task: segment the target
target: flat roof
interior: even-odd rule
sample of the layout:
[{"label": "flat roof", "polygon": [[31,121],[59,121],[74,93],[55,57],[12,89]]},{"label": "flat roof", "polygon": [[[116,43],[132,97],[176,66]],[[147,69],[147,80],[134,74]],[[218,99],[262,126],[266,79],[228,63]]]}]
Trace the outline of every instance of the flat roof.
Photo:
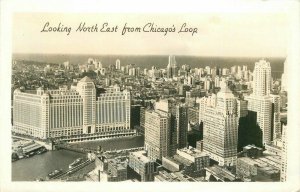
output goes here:
[{"label": "flat roof", "polygon": [[138,158],[139,160],[145,163],[147,163],[151,161],[150,158],[149,158],[145,155],[147,154],[146,151],[142,150],[142,151],[131,152],[131,154]]},{"label": "flat roof", "polygon": [[226,178],[230,180],[235,180],[235,177],[230,171],[218,166],[211,166],[213,167],[208,167],[204,169],[211,171],[209,172],[211,172],[215,174],[219,177],[222,178]]},{"label": "flat roof", "polygon": [[159,180],[173,182],[191,182],[196,181],[196,180],[186,175],[185,175],[180,172],[169,173],[163,170],[164,171],[159,171],[159,174],[155,176],[155,177],[159,179]]},{"label": "flat roof", "polygon": [[177,154],[175,154],[174,157],[174,159],[181,163],[185,165],[190,166],[193,162]]},{"label": "flat roof", "polygon": [[193,148],[185,148],[181,149],[177,149],[180,151],[192,156],[196,158],[199,157],[208,156],[208,154],[197,149]]},{"label": "flat roof", "polygon": [[108,162],[114,167],[118,170],[121,170],[126,169],[126,162],[124,161],[119,161],[115,159],[108,159]]},{"label": "flat roof", "polygon": [[259,168],[268,171],[272,171],[270,170],[277,172],[279,170],[280,164],[280,159],[277,159],[275,155],[275,157],[271,156],[265,156],[254,159],[247,157],[242,157],[237,159],[240,160],[241,160],[248,164],[253,166],[255,165]]},{"label": "flat roof", "polygon": [[166,159],[178,165],[182,164],[182,163],[172,157],[170,157],[166,156],[168,157],[163,157],[163,159]]}]

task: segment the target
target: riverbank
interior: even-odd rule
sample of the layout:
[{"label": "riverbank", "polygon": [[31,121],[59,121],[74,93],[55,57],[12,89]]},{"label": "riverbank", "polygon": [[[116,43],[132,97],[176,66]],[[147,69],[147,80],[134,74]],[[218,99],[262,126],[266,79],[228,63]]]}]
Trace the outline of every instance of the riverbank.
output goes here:
[{"label": "riverbank", "polygon": [[23,159],[19,161],[12,162],[12,181],[35,181],[37,177],[38,178],[44,178],[50,173],[57,169],[60,170],[60,169],[67,170],[69,165],[70,164],[76,159],[81,157],[85,157],[87,155],[83,154],[65,150],[58,150],[56,151],[49,151],[40,155],[36,155],[29,158]]},{"label": "riverbank", "polygon": [[128,137],[116,138],[100,140],[90,141],[75,143],[69,143],[69,145],[75,148],[83,148],[91,150],[91,151],[98,150],[98,147],[101,146],[101,148],[103,151],[118,150],[131,148],[142,147],[144,146],[144,136],[130,136]]},{"label": "riverbank", "polygon": [[45,147],[39,144],[32,140],[27,140],[19,138],[18,139],[14,138],[13,137],[12,148],[12,162],[25,158],[27,158],[31,157],[35,155],[39,155],[46,152],[47,150]]},{"label": "riverbank", "polygon": [[[62,150],[49,151],[45,153],[38,155],[33,156],[30,158],[23,159],[19,161],[12,162],[12,181],[35,181],[36,178],[43,178],[55,170],[67,170],[69,165],[73,162],[78,158],[85,157],[86,154],[66,150],[62,149]],[[108,139],[96,141],[92,141],[76,143],[70,144],[75,146],[73,147],[96,148],[100,145],[104,151],[111,150],[118,150],[131,148],[142,147],[144,146],[144,136],[136,136],[132,137],[128,137]]]}]

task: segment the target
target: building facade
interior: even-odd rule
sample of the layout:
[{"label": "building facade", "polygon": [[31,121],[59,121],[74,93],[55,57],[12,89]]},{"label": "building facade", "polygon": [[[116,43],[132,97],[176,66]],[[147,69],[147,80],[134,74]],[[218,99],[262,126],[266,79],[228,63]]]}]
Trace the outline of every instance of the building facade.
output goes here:
[{"label": "building facade", "polygon": [[32,136],[44,139],[49,138],[54,138],[68,136],[75,136],[83,134],[90,135],[97,133],[106,133],[118,131],[120,132],[130,130],[130,92],[124,90],[122,92],[118,86],[108,88],[105,93],[102,93],[96,98],[96,89],[92,80],[86,76],[78,82],[76,89],[61,88],[58,90],[46,90],[38,89],[35,94],[23,92],[18,89],[14,91],[13,110],[13,132]]},{"label": "building facade", "polygon": [[271,68],[270,63],[264,60],[261,60],[255,63],[255,67],[253,73],[253,93],[249,96],[244,99],[248,101],[248,110],[253,111],[257,113],[257,122],[261,129],[263,134],[263,144],[269,144],[274,139],[279,137],[279,125],[280,127],[279,115],[280,97],[270,95],[271,86],[272,82],[271,73]]},{"label": "building facade", "polygon": [[207,153],[210,157],[212,159],[218,162],[220,166],[226,165],[231,166],[236,164],[237,152],[238,130],[237,102],[236,99],[225,83],[222,83],[220,92],[216,95],[216,102],[209,106],[205,107],[204,121],[203,124],[203,151]]},{"label": "building facade", "polygon": [[208,167],[210,162],[209,155],[196,149],[192,148],[184,148],[182,149],[178,149],[177,152],[178,155],[190,161],[194,164],[194,171],[199,171],[203,170],[207,167]]},{"label": "building facade", "polygon": [[138,151],[134,152],[131,152],[129,155],[129,167],[131,167],[135,172],[141,176],[141,181],[143,182],[152,181],[154,180],[154,176],[155,168],[154,161],[150,160],[151,159],[146,156],[147,153],[144,151]]},{"label": "building facade", "polygon": [[167,156],[169,156],[170,152],[170,115],[166,112],[159,110],[152,111],[148,110],[145,113],[145,149],[148,153],[148,157],[152,160],[158,160],[162,161],[162,157]]},{"label": "building facade", "polygon": [[287,124],[285,124],[284,126],[283,124],[282,130],[283,128],[282,139],[282,144],[281,161],[281,166],[280,177],[280,181],[284,182],[287,181],[287,148],[288,144],[287,139]]},{"label": "building facade", "polygon": [[188,109],[186,105],[178,102],[174,100],[161,100],[155,103],[155,109],[163,111],[169,114],[170,116],[170,155],[172,155],[176,154],[176,150],[187,146],[187,142],[188,122]]}]

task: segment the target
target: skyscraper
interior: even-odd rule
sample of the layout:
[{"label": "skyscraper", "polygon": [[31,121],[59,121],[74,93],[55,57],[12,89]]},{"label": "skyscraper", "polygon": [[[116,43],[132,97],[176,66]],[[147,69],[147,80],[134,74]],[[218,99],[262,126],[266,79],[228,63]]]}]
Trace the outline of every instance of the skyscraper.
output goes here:
[{"label": "skyscraper", "polygon": [[95,133],[95,129],[96,105],[95,106],[96,98],[96,91],[95,86],[93,82],[90,78],[86,76],[78,82],[76,89],[76,90],[81,96],[82,100],[83,114],[83,132],[84,134],[89,133]]},{"label": "skyscraper", "polygon": [[163,111],[169,114],[170,116],[170,151],[171,155],[175,154],[177,149],[179,149],[183,148],[187,146],[187,139],[188,125],[187,110],[187,106],[181,103],[178,103],[174,100],[161,100],[155,103],[155,109]]},{"label": "skyscraper", "polygon": [[167,78],[172,78],[173,77],[172,72],[172,70],[170,62],[169,62],[167,66]]},{"label": "skyscraper", "polygon": [[172,106],[171,111],[171,115],[175,117],[175,123],[174,125],[176,129],[176,138],[177,148],[181,149],[187,146],[187,139],[188,125],[187,108],[185,105],[181,104],[176,104],[178,105]]},{"label": "skyscraper", "polygon": [[280,112],[281,100],[279,95],[272,95],[272,94],[270,95],[272,104],[272,109],[271,113],[272,113],[271,121],[272,135],[271,139],[273,140],[280,139],[281,137],[281,129],[280,116]]},{"label": "skyscraper", "polygon": [[175,56],[171,55],[169,57],[169,61],[167,67],[167,77],[170,78],[177,77],[178,75],[178,68],[175,58]]},{"label": "skyscraper", "polygon": [[116,61],[115,68],[118,70],[122,69],[121,68],[120,60],[118,58]]},{"label": "skyscraper", "polygon": [[238,124],[237,107],[237,103],[236,99],[225,83],[222,82],[221,89],[216,98],[216,103],[211,103],[211,105],[205,107],[203,134],[203,150],[209,154],[210,158],[216,161],[221,165],[231,166],[236,164],[237,154],[237,142]]},{"label": "skyscraper", "polygon": [[[270,93],[271,85],[271,68],[270,63],[265,60],[261,60],[255,63],[255,67],[253,73],[254,78],[253,81],[253,93],[249,96],[244,99],[248,100],[248,110],[253,111],[257,113],[257,122],[261,129],[263,133],[263,144],[268,144],[275,138],[278,133],[274,133],[272,130],[278,131],[278,123],[279,119],[272,109],[273,106],[274,110],[276,107],[276,113],[278,113],[278,110],[276,106],[280,103],[280,98],[273,96],[271,97]],[[275,114],[275,119],[274,117]]]},{"label": "skyscraper", "polygon": [[255,63],[255,65],[253,73],[254,78],[253,83],[253,95],[258,97],[261,96],[268,96],[270,95],[271,83],[271,68],[270,63],[264,60],[260,60],[260,61]]},{"label": "skyscraper", "polygon": [[169,156],[170,154],[170,115],[166,112],[159,110],[147,110],[145,113],[145,149],[147,152],[148,157],[152,160],[158,160],[162,161],[162,157]]}]

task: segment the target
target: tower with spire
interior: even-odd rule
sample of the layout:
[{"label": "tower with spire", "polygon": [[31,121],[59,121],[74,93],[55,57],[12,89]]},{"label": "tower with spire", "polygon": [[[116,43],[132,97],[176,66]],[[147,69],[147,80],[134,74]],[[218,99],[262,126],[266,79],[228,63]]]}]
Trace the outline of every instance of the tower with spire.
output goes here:
[{"label": "tower with spire", "polygon": [[232,166],[236,164],[237,154],[238,128],[237,103],[237,101],[225,82],[221,82],[221,91],[216,95],[216,102],[214,105],[206,106],[205,109],[203,126],[203,150],[209,154],[210,158],[218,162],[220,166]]}]

